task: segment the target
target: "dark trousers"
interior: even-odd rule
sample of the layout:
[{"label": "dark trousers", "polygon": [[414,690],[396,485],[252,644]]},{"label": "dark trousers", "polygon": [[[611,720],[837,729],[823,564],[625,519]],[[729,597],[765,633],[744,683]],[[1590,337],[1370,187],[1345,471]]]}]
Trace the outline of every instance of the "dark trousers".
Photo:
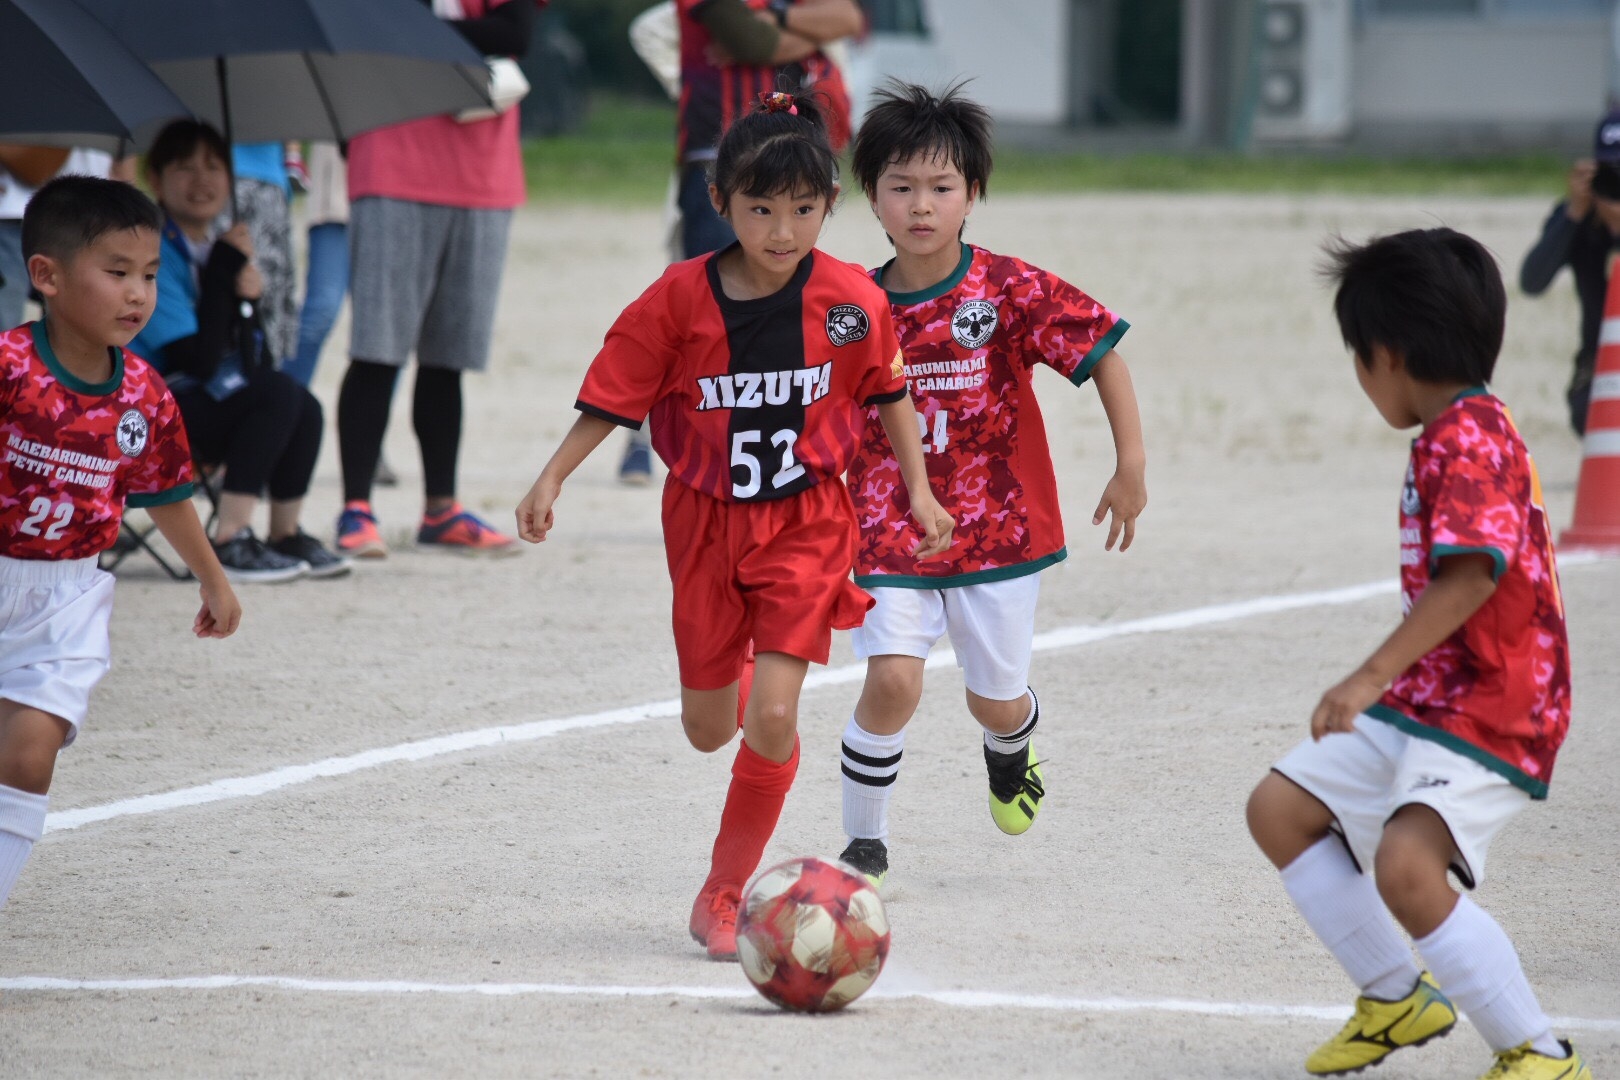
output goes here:
[{"label": "dark trousers", "polygon": [[253,375],[246,386],[222,401],[217,401],[198,385],[174,392],[196,459],[225,467],[223,491],[257,497],[267,490],[272,501],[300,499],[307,493],[316,463],[323,431],[323,411],[317,399],[305,388],[280,371],[262,370]]}]

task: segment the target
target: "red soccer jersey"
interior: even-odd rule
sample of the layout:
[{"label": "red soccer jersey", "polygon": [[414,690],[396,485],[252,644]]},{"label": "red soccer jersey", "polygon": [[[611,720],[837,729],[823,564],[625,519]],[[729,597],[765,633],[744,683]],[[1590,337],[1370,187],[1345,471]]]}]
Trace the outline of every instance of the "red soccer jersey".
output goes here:
[{"label": "red soccer jersey", "polygon": [[0,334],[0,437],[5,449],[0,475],[0,555],[16,559],[63,560],[95,556],[115,543],[125,505],[153,507],[191,497],[191,455],[179,411],[160,376],[143,360],[126,350],[116,350],[112,377],[104,383],[88,384],[66,371],[52,352],[42,321]]},{"label": "red soccer jersey", "polygon": [[956,524],[954,545],[947,554],[920,563],[908,553],[918,536],[895,457],[873,413],[850,469],[849,483],[861,529],[855,581],[864,587],[947,588],[1004,579],[1036,572],[1066,557],[1056,482],[1040,409],[1033,390],[1034,368],[1043,362],[1079,386],[1127,330],[1128,324],[1076,287],[1022,261],[964,244],[957,272],[933,288],[917,293],[889,293],[933,489]]},{"label": "red soccer jersey", "polygon": [[885,297],[861,269],[814,250],[802,260],[790,284],[771,296],[741,302],[724,296],[718,273],[719,252],[676,264],[617,318],[586,375],[576,408],[630,428],[650,414],[652,446],[678,480],[699,491],[727,501],[760,501],[785,497],[844,473],[866,422],[862,406],[898,400],[905,394],[897,342]]},{"label": "red soccer jersey", "polygon": [[[754,106],[761,93],[779,90],[813,92],[819,96],[833,150],[842,151],[851,135],[850,102],[840,70],[820,51],[797,63],[779,66],[738,63],[716,65],[710,57],[715,41],[694,14],[713,0],[678,0],[678,24],[681,47],[681,91],[679,101],[678,161],[710,159],[725,130]],[[745,0],[755,11],[765,12],[768,0]]]},{"label": "red soccer jersey", "polygon": [[1489,600],[1452,635],[1399,676],[1369,714],[1418,737],[1434,740],[1502,775],[1538,799],[1545,798],[1557,751],[1566,733],[1570,716],[1569,650],[1552,542],[1535,467],[1503,403],[1480,389],[1459,397],[1415,439],[1400,507],[1403,606],[1409,611],[1428,583],[1439,557],[1478,552],[1493,557],[1497,586]]}]

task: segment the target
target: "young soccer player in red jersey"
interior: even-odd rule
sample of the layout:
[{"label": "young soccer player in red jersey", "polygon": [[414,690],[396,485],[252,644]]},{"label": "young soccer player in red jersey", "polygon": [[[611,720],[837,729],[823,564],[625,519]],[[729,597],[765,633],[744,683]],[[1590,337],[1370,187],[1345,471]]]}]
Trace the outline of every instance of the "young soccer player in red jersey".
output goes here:
[{"label": "young soccer player in red jersey", "polygon": [[[839,481],[864,427],[866,406],[875,407],[896,444],[915,523],[895,523],[907,552],[925,558],[949,547],[952,523],[930,493],[895,336],[884,298],[860,270],[813,248],[836,193],[836,163],[818,112],[809,101],[774,92],[728,130],[719,147],[710,198],[737,233],[738,243],[672,267],[617,319],[587,374],[576,405],[581,415],[517,509],[518,533],[530,543],[546,539],[563,482],[616,425],[634,428],[650,414],[653,447],[668,466],[663,513],[686,736],[695,748],[711,753],[730,743],[738,728],[739,695],[746,699],[743,731],[707,879],[692,909],[689,929],[715,959],[734,958],[738,897],[772,833],[798,765],[797,702],[809,662],[826,663],[832,629],[858,626],[872,600],[850,581],[857,532],[847,490]],[[740,685],[751,640],[758,657],[750,691]]]},{"label": "young soccer player in red jersey", "polygon": [[[1315,1076],[1357,1071],[1398,1050],[1445,1034],[1455,1024],[1458,1005],[1497,1055],[1488,1080],[1592,1080],[1578,1053],[1555,1037],[1507,935],[1490,916],[1447,883],[1448,869],[1470,890],[1483,879],[1486,850],[1499,828],[1533,800],[1544,798],[1570,713],[1569,651],[1551,536],[1532,460],[1503,403],[1486,390],[1503,340],[1506,297],[1498,268],[1481,244],[1448,228],[1406,232],[1331,251],[1336,314],[1361,387],[1385,421],[1397,429],[1422,427],[1413,444],[1399,511],[1404,621],[1358,669],[1323,695],[1311,718],[1310,737],[1281,759],[1250,796],[1248,827],[1305,920],[1355,982],[1360,992],[1351,1021],[1305,1062]],[[1432,976],[1419,970],[1396,922],[1411,935]]]},{"label": "young soccer player in red jersey", "polygon": [[1147,498],[1141,425],[1129,372],[1114,348],[1128,324],[1073,285],[1015,258],[962,243],[964,225],[991,172],[990,117],[955,88],[937,96],[920,87],[895,83],[878,93],[855,142],[853,171],[895,249],[895,258],[872,274],[886,291],[905,356],[905,365],[930,478],[941,489],[944,509],[956,520],[955,544],[943,559],[923,562],[894,540],[907,505],[896,484],[898,460],[870,423],[848,476],[861,527],[856,581],[877,596],[876,607],[852,637],[857,655],[868,660],[866,684],[842,737],[843,825],[851,840],[842,858],[880,885],[888,870],[888,809],[902,754],[904,730],[921,700],[925,657],[947,632],[965,677],[968,709],[983,729],[991,818],[1004,833],[1019,834],[1030,828],[1045,792],[1038,758],[1029,745],[1041,711],[1028,681],[1040,571],[1066,558],[1057,487],[1032,378],[1037,365],[1047,365],[1076,385],[1093,382],[1112,429],[1117,465],[1096,508],[1093,524],[1112,514],[1106,546],[1128,548]]},{"label": "young soccer player in red jersey", "polygon": [[241,610],[190,502],[192,460],[177,408],[162,381],[145,362],[124,348],[143,327],[154,308],[161,219],[153,203],[128,183],[74,176],[51,181],[35,194],[24,213],[22,244],[31,282],[45,300],[45,319],[0,334],[0,672],[0,906],[4,903],[45,823],[47,795],[58,750],[73,741],[86,714],[89,694],[108,668],[113,577],[97,568],[96,557],[116,541],[125,505],[142,506],[201,582],[203,603],[192,628],[199,637],[226,637],[236,630]]}]

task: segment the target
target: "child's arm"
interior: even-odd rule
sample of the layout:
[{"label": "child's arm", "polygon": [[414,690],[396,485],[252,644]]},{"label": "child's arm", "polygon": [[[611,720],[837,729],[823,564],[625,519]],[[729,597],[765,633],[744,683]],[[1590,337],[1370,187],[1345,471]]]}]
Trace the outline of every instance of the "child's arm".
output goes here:
[{"label": "child's arm", "polygon": [[1493,577],[1494,561],[1490,555],[1469,553],[1441,557],[1433,577],[1401,624],[1353,674],[1324,693],[1311,718],[1311,737],[1318,741],[1326,734],[1351,731],[1356,717],[1378,700],[1387,686],[1401,673],[1451,635],[1489,599],[1497,586]]},{"label": "child's arm", "polygon": [[605,419],[582,413],[578,418],[516,509],[517,532],[521,538],[532,543],[542,542],[554,524],[552,508],[564,482],[617,425]]},{"label": "child's arm", "polygon": [[923,530],[924,536],[910,554],[919,559],[942,553],[951,547],[954,521],[939,504],[930,487],[913,403],[908,393],[895,401],[878,405],[877,409],[888,439],[895,453],[909,497],[912,517]]},{"label": "child's arm", "polygon": [[1145,476],[1145,455],[1139,411],[1129,370],[1117,352],[1110,350],[1093,368],[1091,376],[1110,424],[1116,451],[1116,471],[1106,486],[1093,517],[1092,525],[1100,524],[1108,512],[1113,513],[1104,550],[1111,550],[1123,534],[1120,551],[1128,550],[1134,538],[1135,522],[1147,503]]},{"label": "child's arm", "polygon": [[146,511],[161,533],[200,582],[202,606],[194,622],[193,631],[199,637],[225,638],[234,633],[240,622],[241,606],[235,595],[189,499],[146,507]]}]

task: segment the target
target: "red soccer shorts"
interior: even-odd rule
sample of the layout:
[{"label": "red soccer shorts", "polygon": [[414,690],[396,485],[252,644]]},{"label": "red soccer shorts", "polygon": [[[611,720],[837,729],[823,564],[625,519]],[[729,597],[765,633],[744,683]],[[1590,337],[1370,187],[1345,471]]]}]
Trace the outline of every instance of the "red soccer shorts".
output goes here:
[{"label": "red soccer shorts", "polygon": [[858,528],[847,488],[840,482],[825,482],[785,499],[751,503],[727,502],[700,492],[670,476],[662,496],[665,545],[673,588],[673,626],[682,685],[693,690],[720,689],[740,678],[747,643],[752,638],[756,652],[780,652],[824,665],[829,657],[832,630],[859,627],[874,600],[850,580]]}]

